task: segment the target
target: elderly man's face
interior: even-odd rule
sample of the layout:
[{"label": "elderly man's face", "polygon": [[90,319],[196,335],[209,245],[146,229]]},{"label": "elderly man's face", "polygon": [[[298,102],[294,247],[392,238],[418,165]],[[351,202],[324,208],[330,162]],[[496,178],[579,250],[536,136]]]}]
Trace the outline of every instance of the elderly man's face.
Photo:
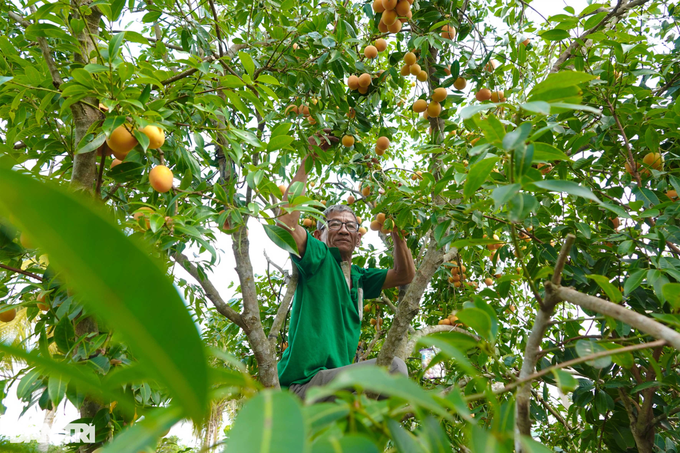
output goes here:
[{"label": "elderly man's face", "polygon": [[[361,239],[355,217],[351,212],[333,212],[328,215],[326,227],[321,231],[315,231],[315,237],[325,243],[330,247],[337,247],[339,250],[343,259],[350,257],[355,247],[359,245]],[[334,229],[333,224],[339,222],[343,222],[339,229]]]}]

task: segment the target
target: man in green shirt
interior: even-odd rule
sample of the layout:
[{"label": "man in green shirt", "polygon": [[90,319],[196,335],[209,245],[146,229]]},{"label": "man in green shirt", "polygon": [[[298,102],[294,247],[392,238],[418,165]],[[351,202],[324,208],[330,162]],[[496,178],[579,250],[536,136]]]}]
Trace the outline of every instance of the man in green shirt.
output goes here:
[{"label": "man in green shirt", "polygon": [[[308,388],[317,385],[324,385],[335,377],[343,367],[375,364],[375,359],[352,365],[359,340],[363,313],[363,300],[379,297],[381,290],[410,283],[415,275],[415,267],[412,255],[405,242],[396,230],[391,233],[394,243],[394,268],[389,270],[379,269],[365,269],[351,264],[353,250],[360,244],[361,236],[355,214],[348,206],[334,205],[324,211],[325,221],[320,222],[313,236],[299,225],[300,212],[296,211],[279,217],[280,222],[289,227],[296,242],[300,257],[290,254],[299,274],[297,287],[291,310],[288,345],[278,365],[278,372],[281,386],[303,398]],[[407,368],[403,360],[395,358],[390,369],[391,373],[399,372],[408,376]],[[299,181],[306,186],[305,157],[291,183]],[[287,192],[284,197],[287,202]]]}]

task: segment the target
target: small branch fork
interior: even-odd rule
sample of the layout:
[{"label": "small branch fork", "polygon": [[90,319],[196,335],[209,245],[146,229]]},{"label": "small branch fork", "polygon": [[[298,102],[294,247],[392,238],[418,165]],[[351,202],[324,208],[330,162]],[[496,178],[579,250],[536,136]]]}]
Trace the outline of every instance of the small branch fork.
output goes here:
[{"label": "small branch fork", "polygon": [[0,264],[0,268],[27,276],[37,280],[41,281],[44,279],[41,276],[24,270],[12,267],[2,264]]},{"label": "small branch fork", "polygon": [[[531,436],[530,404],[531,392],[531,382],[555,369],[564,368],[613,354],[650,348],[659,348],[668,345],[680,350],[680,333],[646,316],[608,301],[582,293],[574,289],[561,286],[561,276],[575,239],[574,234],[568,234],[557,260],[551,281],[545,283],[545,296],[538,312],[526,345],[523,363],[518,380],[508,385],[498,392],[504,392],[517,388],[516,403],[516,438],[519,439],[519,435]],[[613,350],[603,351],[586,357],[582,357],[549,367],[536,373],[535,368],[539,356],[541,343],[546,330],[551,324],[551,317],[557,304],[564,301],[623,322],[657,339],[656,341],[629,346]],[[522,453],[521,443],[516,442],[516,451]]]}]

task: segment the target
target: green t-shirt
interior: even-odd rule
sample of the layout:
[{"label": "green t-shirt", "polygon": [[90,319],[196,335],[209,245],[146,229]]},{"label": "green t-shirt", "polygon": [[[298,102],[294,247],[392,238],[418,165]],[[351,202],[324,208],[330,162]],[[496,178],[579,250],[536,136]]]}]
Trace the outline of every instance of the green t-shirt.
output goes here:
[{"label": "green t-shirt", "polygon": [[281,386],[286,388],[293,384],[302,384],[308,382],[319,370],[332,369],[351,364],[356,352],[360,336],[361,314],[358,305],[358,289],[363,288],[364,299],[378,298],[387,274],[386,269],[364,269],[352,264],[351,269],[352,290],[349,289],[341,267],[339,250],[334,247],[330,248],[307,233],[307,245],[304,255],[301,259],[291,254],[292,260],[297,267],[299,274],[297,286],[292,306],[288,338],[289,345],[278,364],[278,373]]}]

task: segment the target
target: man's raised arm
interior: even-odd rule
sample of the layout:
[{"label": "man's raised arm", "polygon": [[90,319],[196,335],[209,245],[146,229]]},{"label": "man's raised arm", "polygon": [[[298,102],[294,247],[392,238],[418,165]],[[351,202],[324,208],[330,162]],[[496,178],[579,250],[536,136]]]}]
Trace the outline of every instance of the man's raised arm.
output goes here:
[{"label": "man's raised arm", "polygon": [[394,262],[394,268],[388,270],[386,278],[382,288],[385,289],[405,285],[411,282],[415,275],[415,264],[411,252],[406,243],[405,239],[401,237],[396,227],[392,232],[392,236],[394,244],[394,252],[393,256]]}]

